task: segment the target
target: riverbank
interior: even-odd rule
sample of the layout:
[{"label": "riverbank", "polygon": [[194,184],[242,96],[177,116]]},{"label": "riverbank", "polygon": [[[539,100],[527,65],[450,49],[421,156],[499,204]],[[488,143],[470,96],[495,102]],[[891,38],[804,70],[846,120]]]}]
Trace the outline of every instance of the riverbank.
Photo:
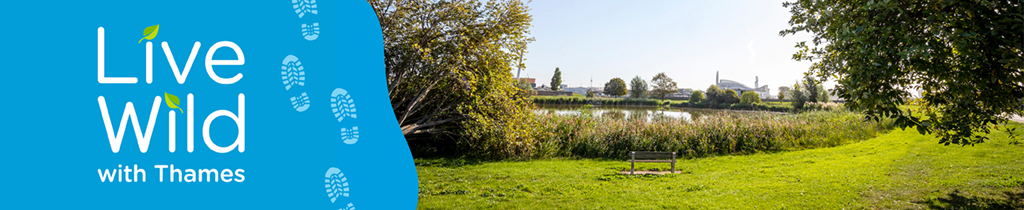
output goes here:
[{"label": "riverbank", "polygon": [[572,96],[573,97],[565,96],[533,96],[531,97],[535,105],[584,105],[588,104],[598,106],[604,105],[627,106],[667,106],[673,103],[685,103],[685,100],[663,100],[644,98],[614,98],[594,97]]},{"label": "riverbank", "polygon": [[[895,129],[889,133],[868,140],[833,147],[784,152],[761,152],[749,155],[732,155],[683,160],[676,166],[683,174],[634,176],[617,174],[630,166],[624,157],[609,159],[584,159],[562,158],[528,161],[490,162],[468,162],[462,159],[415,159],[420,180],[419,209],[753,209],[757,208],[845,209],[1019,209],[1024,207],[1024,162],[1019,156],[1024,152],[1024,146],[1013,144],[1004,131],[994,131],[986,143],[964,147],[939,145],[934,137],[921,135],[915,131]],[[638,163],[640,169],[668,170],[669,163]],[[1020,124],[1013,123],[1009,127],[1020,128]]]}]

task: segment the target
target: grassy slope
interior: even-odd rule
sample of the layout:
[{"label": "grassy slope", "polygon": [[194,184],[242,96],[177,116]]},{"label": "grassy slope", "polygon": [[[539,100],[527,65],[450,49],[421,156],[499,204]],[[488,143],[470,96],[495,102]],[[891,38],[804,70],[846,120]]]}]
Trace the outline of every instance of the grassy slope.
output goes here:
[{"label": "grassy slope", "polygon": [[[519,209],[592,209],[658,209],[721,208],[768,209],[790,208],[805,209],[878,208],[882,209],[972,207],[1003,209],[1024,208],[1024,146],[1009,145],[1004,133],[995,132],[990,142],[968,147],[938,145],[936,139],[910,131],[897,130],[873,139],[837,147],[778,153],[719,157],[682,161],[677,167],[683,174],[655,176],[638,176],[618,175],[618,170],[628,170],[628,162],[620,160],[545,160],[521,162],[497,162],[470,164],[452,164],[461,160],[417,159],[420,187],[419,209],[478,209],[482,208]],[[637,167],[668,170],[669,164],[645,163]]]}]

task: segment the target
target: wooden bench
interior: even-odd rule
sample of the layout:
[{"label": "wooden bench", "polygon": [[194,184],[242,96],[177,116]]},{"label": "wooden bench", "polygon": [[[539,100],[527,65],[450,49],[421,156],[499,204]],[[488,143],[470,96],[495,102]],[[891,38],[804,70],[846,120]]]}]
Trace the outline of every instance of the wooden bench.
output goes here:
[{"label": "wooden bench", "polygon": [[675,167],[676,163],[675,152],[665,152],[643,151],[630,151],[631,168],[630,173],[632,175],[634,174],[635,162],[670,162],[672,166],[671,167],[671,172],[675,174]]}]

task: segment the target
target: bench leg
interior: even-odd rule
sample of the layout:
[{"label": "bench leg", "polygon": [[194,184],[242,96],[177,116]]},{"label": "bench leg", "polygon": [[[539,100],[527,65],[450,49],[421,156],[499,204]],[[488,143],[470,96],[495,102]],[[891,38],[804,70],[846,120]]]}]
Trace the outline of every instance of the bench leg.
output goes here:
[{"label": "bench leg", "polygon": [[630,174],[631,175],[635,174],[634,173],[635,159],[635,152],[630,152],[631,167]]},{"label": "bench leg", "polygon": [[635,161],[631,161],[631,166],[630,175],[633,175],[634,173]]},{"label": "bench leg", "polygon": [[672,152],[671,172],[674,174],[675,173],[676,157],[676,153],[674,152]]}]

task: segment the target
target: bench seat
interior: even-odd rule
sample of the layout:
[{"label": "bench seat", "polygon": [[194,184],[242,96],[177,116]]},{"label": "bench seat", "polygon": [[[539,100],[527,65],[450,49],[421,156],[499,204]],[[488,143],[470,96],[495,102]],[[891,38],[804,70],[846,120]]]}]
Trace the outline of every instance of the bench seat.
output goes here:
[{"label": "bench seat", "polygon": [[675,174],[675,167],[676,163],[675,152],[666,152],[644,151],[630,151],[630,157],[631,165],[630,174],[633,175],[635,170],[635,162],[666,162],[671,163],[671,172]]},{"label": "bench seat", "polygon": [[675,162],[672,160],[634,160],[634,162]]}]

